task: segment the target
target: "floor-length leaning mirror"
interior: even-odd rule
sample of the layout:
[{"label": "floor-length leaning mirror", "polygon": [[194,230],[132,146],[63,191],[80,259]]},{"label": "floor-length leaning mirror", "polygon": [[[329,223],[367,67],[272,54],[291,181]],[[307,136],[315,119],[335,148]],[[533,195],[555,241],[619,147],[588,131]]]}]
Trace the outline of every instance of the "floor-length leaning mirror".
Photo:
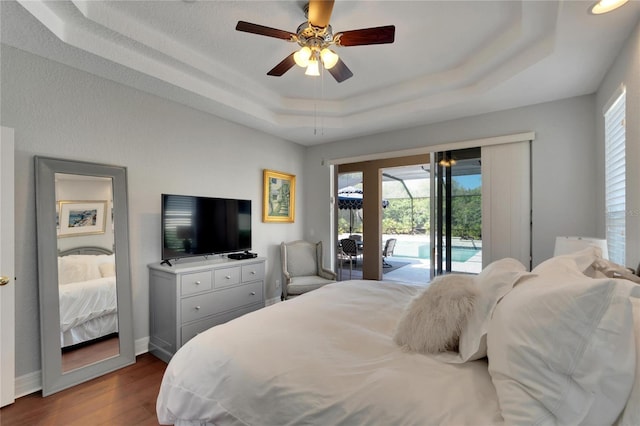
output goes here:
[{"label": "floor-length leaning mirror", "polygon": [[126,168],[116,166],[35,156],[37,225],[43,397],[135,362],[133,332],[129,252]]}]

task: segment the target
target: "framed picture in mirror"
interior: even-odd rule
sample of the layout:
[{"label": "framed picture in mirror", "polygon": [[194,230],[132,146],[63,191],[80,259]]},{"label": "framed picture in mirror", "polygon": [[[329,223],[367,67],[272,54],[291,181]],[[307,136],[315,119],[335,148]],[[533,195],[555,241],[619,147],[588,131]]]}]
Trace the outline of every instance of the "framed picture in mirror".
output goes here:
[{"label": "framed picture in mirror", "polygon": [[58,237],[65,237],[96,234],[101,234],[105,232],[107,205],[107,201],[59,201],[59,220]]}]

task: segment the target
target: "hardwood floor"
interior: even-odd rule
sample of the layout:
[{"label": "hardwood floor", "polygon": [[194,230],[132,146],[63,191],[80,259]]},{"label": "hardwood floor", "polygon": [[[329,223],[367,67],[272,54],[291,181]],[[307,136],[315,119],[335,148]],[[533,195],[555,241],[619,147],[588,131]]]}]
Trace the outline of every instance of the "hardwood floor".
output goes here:
[{"label": "hardwood floor", "polygon": [[19,398],[14,404],[0,409],[0,426],[40,425],[54,426],[61,425],[123,425],[158,425],[155,409],[156,399],[166,364],[149,353],[137,357],[135,364],[44,398],[39,392]]},{"label": "hardwood floor", "polygon": [[119,338],[115,336],[96,341],[92,343],[69,350],[63,350],[62,357],[62,371],[66,372],[83,367],[98,361],[106,359],[119,354]]}]

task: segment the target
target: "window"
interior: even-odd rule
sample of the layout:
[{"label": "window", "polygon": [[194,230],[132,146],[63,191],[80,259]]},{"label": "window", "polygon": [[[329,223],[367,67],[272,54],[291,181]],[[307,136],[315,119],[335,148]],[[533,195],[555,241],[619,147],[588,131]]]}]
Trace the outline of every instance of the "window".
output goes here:
[{"label": "window", "polygon": [[605,184],[606,234],[610,261],[625,265],[625,232],[626,198],[625,133],[625,91],[623,91],[604,114],[605,120]]}]

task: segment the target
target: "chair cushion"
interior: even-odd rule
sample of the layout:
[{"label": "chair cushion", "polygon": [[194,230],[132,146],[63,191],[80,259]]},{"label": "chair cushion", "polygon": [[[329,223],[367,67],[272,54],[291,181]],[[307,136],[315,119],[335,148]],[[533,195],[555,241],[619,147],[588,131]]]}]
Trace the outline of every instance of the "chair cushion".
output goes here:
[{"label": "chair cushion", "polygon": [[327,284],[335,283],[335,281],[323,278],[319,276],[314,275],[310,276],[303,276],[293,277],[290,283],[287,288],[287,293],[290,295],[297,295],[302,294],[309,291],[317,289]]},{"label": "chair cushion", "polygon": [[307,244],[301,244],[294,246],[287,248],[287,270],[292,277],[308,276],[317,274],[316,251],[315,245]]}]

